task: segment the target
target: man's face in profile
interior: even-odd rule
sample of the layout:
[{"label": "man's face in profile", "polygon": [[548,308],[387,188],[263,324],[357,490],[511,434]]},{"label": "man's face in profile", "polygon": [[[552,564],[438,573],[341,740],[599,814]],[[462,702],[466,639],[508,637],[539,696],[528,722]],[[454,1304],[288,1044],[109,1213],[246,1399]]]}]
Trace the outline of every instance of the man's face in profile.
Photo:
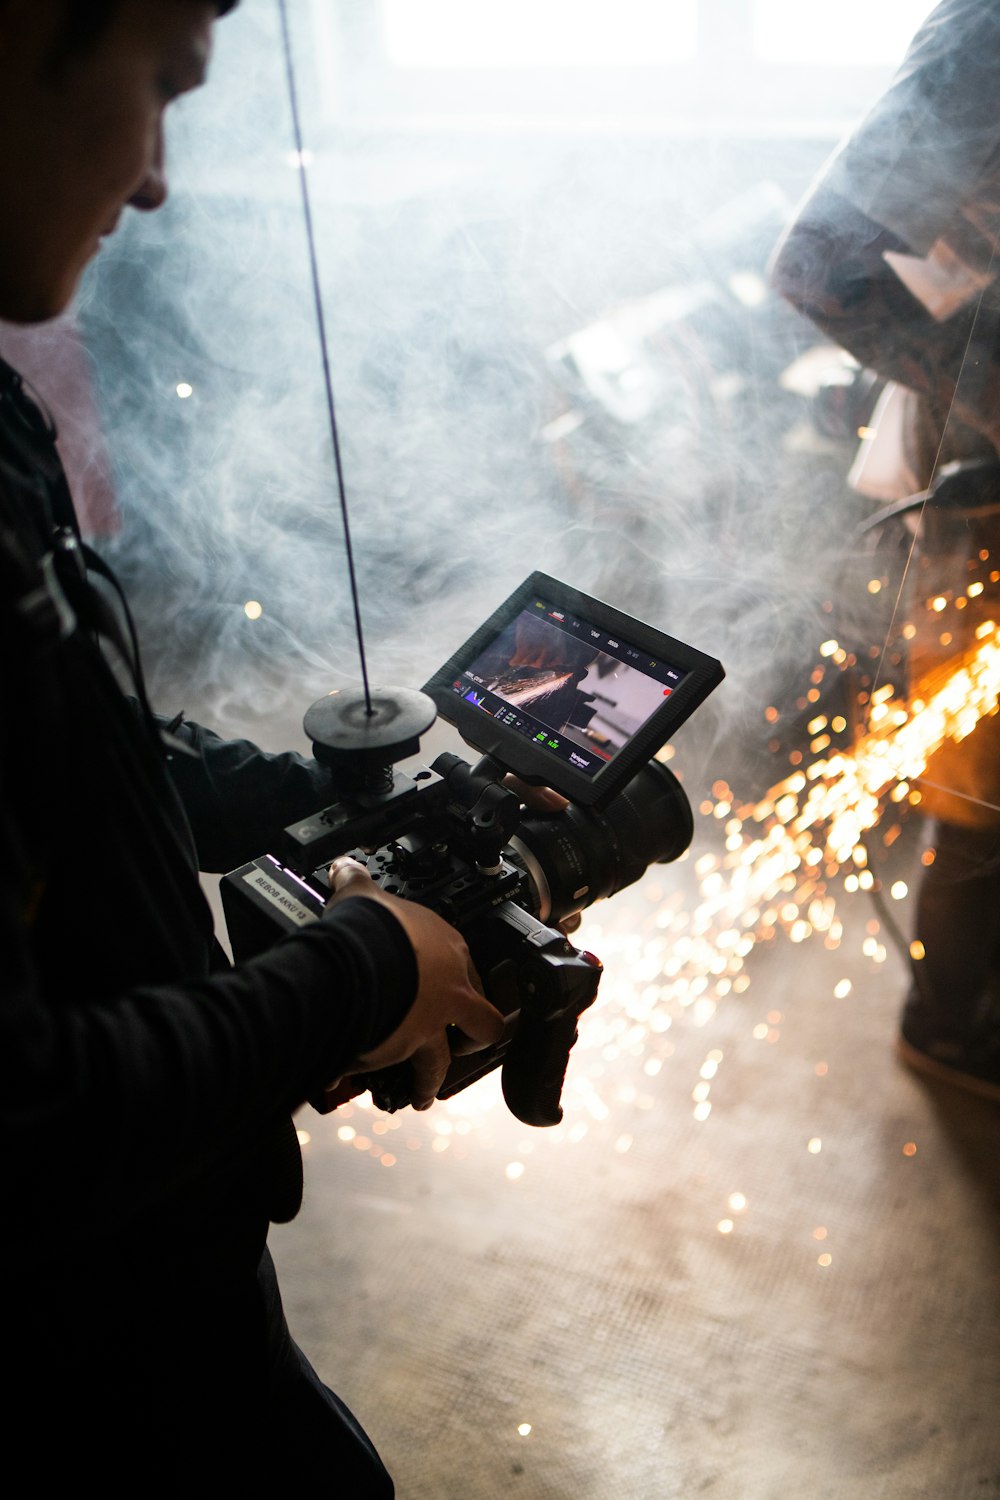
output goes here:
[{"label": "man's face in profile", "polygon": [[129,203],[146,211],[159,207],[166,197],[162,118],[170,101],[205,80],[217,7],[208,0],[119,0],[102,31],[82,50],[66,52],[66,20],[74,0],[0,0],[0,318],[33,323],[59,314],[70,301],[82,273]]}]

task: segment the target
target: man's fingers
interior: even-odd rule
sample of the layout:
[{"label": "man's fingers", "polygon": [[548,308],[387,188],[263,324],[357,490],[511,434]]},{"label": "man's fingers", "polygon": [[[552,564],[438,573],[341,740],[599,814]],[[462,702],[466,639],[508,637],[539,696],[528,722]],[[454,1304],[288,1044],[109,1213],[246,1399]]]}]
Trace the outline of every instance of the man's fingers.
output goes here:
[{"label": "man's fingers", "polygon": [[348,894],[361,894],[370,893],[373,884],[366,868],[357,861],[349,857],[343,856],[334,860],[330,865],[328,871],[328,879],[333,896],[344,896]]},{"label": "man's fingers", "polygon": [[419,1111],[427,1110],[433,1103],[444,1081],[452,1056],[447,1037],[443,1035],[427,1042],[413,1053],[410,1059],[413,1080],[411,1095],[412,1107]]},{"label": "man's fingers", "polygon": [[[452,1056],[463,1056],[483,1049],[499,1038],[493,1036],[487,1040],[480,1040],[470,1034],[460,1020],[461,1007],[457,1005],[454,1009],[455,1019],[449,1024],[448,1033]],[[467,967],[469,983],[475,993],[475,998],[489,1005],[486,1001],[480,977],[470,958]]]},{"label": "man's fingers", "polygon": [[486,999],[462,935],[431,910],[384,892],[372,882],[366,869],[350,858],[341,858],[330,864],[331,904],[348,897],[367,895],[386,904],[409,938],[417,964],[417,991],[410,1009],[394,1032],[378,1046],[357,1057],[351,1067],[371,1071],[409,1060],[413,1076],[411,1097],[414,1108],[428,1109],[441,1087],[455,1049],[473,1053],[498,1042],[504,1033],[504,1019]]},{"label": "man's fingers", "polygon": [[570,805],[568,799],[549,787],[531,786],[512,773],[508,773],[504,780],[504,785],[516,791],[524,804],[535,811],[546,812],[562,811]]},{"label": "man's fingers", "polygon": [[325,1087],[321,1094],[310,1097],[309,1103],[321,1114],[327,1114],[364,1092],[367,1085],[350,1075],[348,1075]]},{"label": "man's fingers", "polygon": [[458,1000],[453,1007],[452,1024],[461,1034],[461,1039],[455,1050],[464,1054],[481,1050],[499,1041],[504,1031],[504,1017],[480,993],[471,992],[463,999]]},{"label": "man's fingers", "polygon": [[452,1057],[461,1057],[484,1050],[488,1046],[495,1044],[501,1040],[506,1022],[501,1015],[498,1033],[488,1041],[478,1040],[470,1037],[456,1022],[451,1025],[448,1032]]}]

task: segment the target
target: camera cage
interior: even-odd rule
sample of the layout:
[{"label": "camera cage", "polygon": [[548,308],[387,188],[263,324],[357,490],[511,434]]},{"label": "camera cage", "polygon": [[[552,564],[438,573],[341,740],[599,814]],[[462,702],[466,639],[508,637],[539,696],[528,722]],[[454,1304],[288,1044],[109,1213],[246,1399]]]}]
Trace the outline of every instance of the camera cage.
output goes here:
[{"label": "camera cage", "polygon": [[[441,717],[454,726],[466,742],[530,784],[550,786],[578,805],[600,809],[609,803],[725,677],[720,661],[542,572],[534,572],[500,605],[427,681],[422,690],[432,699]],[[615,752],[592,772],[580,769],[567,758],[567,748],[578,760],[586,758],[582,741],[569,736],[565,746],[545,721],[519,711],[515,702],[489,690],[482,678],[471,671],[523,614],[549,622],[553,627],[662,686],[663,700]]]},{"label": "camera cage", "polygon": [[[444,664],[420,693],[398,688],[335,691],[312,705],[304,722],[317,754],[343,786],[337,801],[285,829],[277,849],[223,876],[220,889],[234,955],[245,960],[322,915],[328,892],[325,866],[331,857],[355,849],[380,887],[405,899],[423,901],[465,936],[489,998],[505,1017],[504,1035],[492,1048],[453,1060],[439,1097],[448,1097],[500,1066],[508,1108],[527,1125],[555,1125],[561,1118],[560,1092],[580,1015],[596,998],[600,961],[574,948],[552,920],[634,882],[653,859],[675,859],[691,839],[691,809],[675,777],[649,759],[724,676],[716,660],[542,573],[533,573]],[[415,751],[436,710],[486,756],[475,768],[450,751],[439,754],[430,769],[392,769]],[[505,769],[565,793],[572,805],[560,813],[523,815],[519,797],[501,783]],[[392,1111],[410,1101],[412,1078],[407,1063],[358,1077],[381,1109]],[[593,768],[588,775],[569,763],[570,753]],[[498,691],[480,690],[487,668]]]}]

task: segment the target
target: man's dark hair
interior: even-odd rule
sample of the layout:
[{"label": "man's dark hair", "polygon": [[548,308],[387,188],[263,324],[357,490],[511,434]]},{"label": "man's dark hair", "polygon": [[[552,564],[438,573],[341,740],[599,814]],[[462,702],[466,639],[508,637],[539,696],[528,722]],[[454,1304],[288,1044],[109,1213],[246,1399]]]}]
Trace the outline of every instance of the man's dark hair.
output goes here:
[{"label": "man's dark hair", "polygon": [[[96,42],[113,17],[120,4],[120,0],[66,0],[66,20],[60,36],[53,61],[63,63],[84,52]],[[212,0],[220,16],[234,9],[240,0]]]}]

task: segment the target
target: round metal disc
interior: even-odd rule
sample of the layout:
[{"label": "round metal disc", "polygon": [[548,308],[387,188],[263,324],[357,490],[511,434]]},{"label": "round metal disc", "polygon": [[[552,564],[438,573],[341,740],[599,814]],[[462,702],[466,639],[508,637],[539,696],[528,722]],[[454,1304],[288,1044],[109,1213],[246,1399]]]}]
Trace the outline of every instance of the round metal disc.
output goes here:
[{"label": "round metal disc", "polygon": [[370,693],[370,714],[363,689],[358,687],[335,691],[314,702],[305,715],[303,728],[313,744],[339,756],[370,757],[389,763],[417,752],[420,737],[434,722],[437,716],[436,706],[428,696],[417,690],[397,687],[373,688]]}]

